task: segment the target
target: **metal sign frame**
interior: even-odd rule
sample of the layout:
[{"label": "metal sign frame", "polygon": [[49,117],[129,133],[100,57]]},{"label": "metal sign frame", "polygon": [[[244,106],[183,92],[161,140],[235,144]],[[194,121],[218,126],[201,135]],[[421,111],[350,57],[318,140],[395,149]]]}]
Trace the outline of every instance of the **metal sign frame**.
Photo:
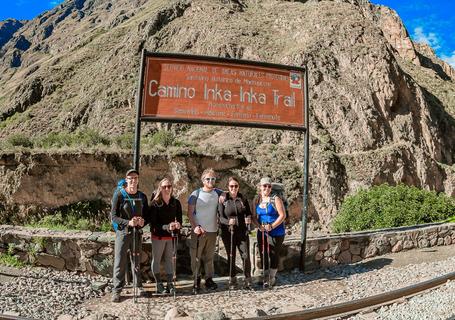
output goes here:
[{"label": "metal sign frame", "polygon": [[[309,157],[309,121],[308,72],[307,67],[300,67],[283,65],[244,60],[204,56],[169,53],[155,53],[149,52],[144,49],[142,51],[136,101],[136,114],[133,167],[139,172],[141,122],[148,122],[187,123],[192,124],[215,125],[245,127],[299,131],[304,133],[304,160],[303,167],[304,171],[303,192],[303,204],[301,218],[302,223],[301,236],[300,270],[305,270],[305,259],[307,224],[308,198],[308,179]],[[292,71],[300,71],[304,76],[303,82],[304,108],[303,112],[304,122],[304,127],[292,125],[279,125],[267,123],[249,122],[220,121],[192,119],[187,119],[168,117],[160,117],[142,116],[142,112],[144,97],[144,77],[147,57],[158,57],[184,59],[198,60],[212,62],[222,63],[227,65],[231,64],[262,67],[280,69]]]}]

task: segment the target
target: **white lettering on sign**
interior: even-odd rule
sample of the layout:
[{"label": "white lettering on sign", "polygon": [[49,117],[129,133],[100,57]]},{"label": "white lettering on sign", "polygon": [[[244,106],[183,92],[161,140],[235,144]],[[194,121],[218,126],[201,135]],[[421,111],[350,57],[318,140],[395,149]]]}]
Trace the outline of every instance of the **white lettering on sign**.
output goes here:
[{"label": "white lettering on sign", "polygon": [[177,85],[173,86],[171,85],[167,86],[159,84],[157,80],[150,80],[148,87],[148,94],[153,97],[158,96],[164,98],[187,98],[191,99],[195,97],[196,93],[195,88],[191,87],[185,87]]}]

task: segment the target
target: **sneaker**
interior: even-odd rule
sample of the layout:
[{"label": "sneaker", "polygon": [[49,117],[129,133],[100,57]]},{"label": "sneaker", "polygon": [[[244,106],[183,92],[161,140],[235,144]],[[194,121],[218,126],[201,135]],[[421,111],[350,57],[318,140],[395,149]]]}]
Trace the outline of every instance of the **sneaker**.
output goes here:
[{"label": "sneaker", "polygon": [[211,290],[216,290],[218,287],[216,283],[214,282],[212,278],[208,278],[207,280],[206,278],[205,285],[206,289]]},{"label": "sneaker", "polygon": [[113,292],[112,295],[111,301],[115,303],[121,302],[120,301],[120,292]]},{"label": "sneaker", "polygon": [[158,282],[157,284],[156,282],[156,293],[159,294],[165,294],[167,293],[165,288],[162,282]]}]

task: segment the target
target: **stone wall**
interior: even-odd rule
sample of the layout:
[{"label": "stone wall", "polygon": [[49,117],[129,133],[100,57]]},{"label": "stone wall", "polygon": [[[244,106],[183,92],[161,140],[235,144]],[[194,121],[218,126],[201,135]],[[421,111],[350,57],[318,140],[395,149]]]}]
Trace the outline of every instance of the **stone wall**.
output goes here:
[{"label": "stone wall", "polygon": [[[111,276],[113,262],[114,232],[103,233],[84,231],[53,231],[45,229],[34,229],[4,225],[0,225],[0,252],[8,252],[17,256],[20,260],[31,264],[49,267],[62,270],[78,271]],[[341,234],[307,239],[305,269],[310,270],[341,264],[355,263],[364,259],[386,254],[419,248],[446,245],[450,245],[455,242],[455,223],[416,226],[373,231]],[[287,238],[279,266],[280,270],[291,270],[299,267],[300,251],[300,239]],[[179,243],[177,273],[182,274],[190,274],[190,264],[188,248],[184,235]],[[151,244],[149,239],[145,233],[144,238],[143,252],[141,258],[141,268],[146,279],[150,278]],[[221,246],[220,255],[216,259],[216,269],[218,274],[223,275],[227,273],[227,268],[224,250]],[[256,260],[256,271],[260,270],[259,257],[255,240],[253,237],[249,244],[254,248]]]},{"label": "stone wall", "polygon": [[[414,249],[446,245],[450,245],[455,242],[455,223],[447,223],[445,224],[431,224],[398,228],[384,229],[366,232],[355,232],[307,239],[306,250],[305,270],[311,270],[342,264],[355,263],[367,258]],[[279,268],[287,270],[299,267],[300,239],[287,239],[282,259],[281,258]]]}]

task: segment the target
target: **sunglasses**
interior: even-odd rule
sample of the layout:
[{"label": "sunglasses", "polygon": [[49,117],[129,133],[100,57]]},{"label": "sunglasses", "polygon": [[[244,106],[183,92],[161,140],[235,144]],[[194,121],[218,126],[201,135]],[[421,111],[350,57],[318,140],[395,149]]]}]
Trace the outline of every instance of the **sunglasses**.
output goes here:
[{"label": "sunglasses", "polygon": [[269,188],[273,187],[269,184],[265,184],[261,186],[264,188]]},{"label": "sunglasses", "polygon": [[204,179],[204,180],[208,182],[213,181],[213,182],[217,180],[216,179],[215,177],[208,177]]},{"label": "sunglasses", "polygon": [[239,188],[239,185],[229,185],[229,188]]},{"label": "sunglasses", "polygon": [[172,185],[162,185],[161,188],[166,189],[171,189],[172,187]]}]

